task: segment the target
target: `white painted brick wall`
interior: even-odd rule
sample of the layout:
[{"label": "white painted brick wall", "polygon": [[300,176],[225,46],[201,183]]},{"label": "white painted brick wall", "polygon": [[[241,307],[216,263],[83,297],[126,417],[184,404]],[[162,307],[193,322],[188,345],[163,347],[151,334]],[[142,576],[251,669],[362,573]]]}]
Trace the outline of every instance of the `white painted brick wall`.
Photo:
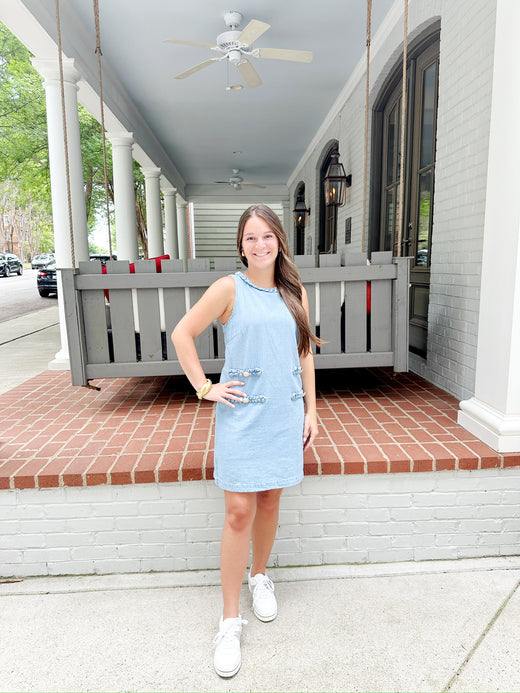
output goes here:
[{"label": "white painted brick wall", "polygon": [[[409,0],[409,37],[410,41],[440,17],[441,35],[435,196],[427,361],[411,354],[410,365],[412,370],[461,399],[470,398],[474,392],[478,316],[491,97],[496,0]],[[347,192],[346,205],[338,211],[338,252],[361,250],[363,193],[365,74],[348,91],[338,116],[316,141],[313,149],[292,178],[289,197],[292,202],[298,181],[303,180],[306,185],[306,202],[315,211],[310,218],[307,233],[316,242],[319,224],[317,165],[324,148],[331,139],[339,138],[342,163],[353,176],[353,185]],[[372,43],[371,84],[371,105],[377,99],[386,78],[402,56],[402,16],[392,9],[393,24],[385,27],[385,35]],[[352,216],[352,245],[344,246],[344,220]]]},{"label": "white painted brick wall", "polygon": [[[306,477],[300,486],[286,489],[282,498],[279,528],[271,562],[275,566],[317,565],[332,563],[369,563],[520,554],[520,467],[502,470],[456,471],[388,475]],[[224,517],[222,492],[211,482],[199,482],[0,491],[0,577],[17,576],[198,570],[218,568],[221,530]]]},{"label": "white painted brick wall", "polygon": [[429,318],[428,360],[423,373],[428,379],[463,400],[474,394],[480,277],[481,269],[492,79],[496,4],[494,0],[475,2],[462,0],[456,3],[444,2],[441,26],[441,54],[439,78],[439,98],[436,179]]}]

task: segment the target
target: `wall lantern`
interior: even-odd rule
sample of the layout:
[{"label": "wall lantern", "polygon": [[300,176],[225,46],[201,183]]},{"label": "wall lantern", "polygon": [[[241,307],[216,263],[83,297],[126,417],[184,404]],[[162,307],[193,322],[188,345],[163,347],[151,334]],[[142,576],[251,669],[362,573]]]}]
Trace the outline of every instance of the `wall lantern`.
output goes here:
[{"label": "wall lantern", "polygon": [[346,188],[351,186],[352,182],[352,175],[347,176],[343,166],[339,161],[339,152],[336,151],[331,154],[331,162],[328,168],[327,173],[324,179],[324,186],[325,202],[327,206],[344,206]]},{"label": "wall lantern", "polygon": [[310,207],[306,209],[306,206],[303,193],[297,194],[297,198],[293,212],[295,220],[296,227],[300,228],[304,227],[306,223],[307,217],[311,212]]}]

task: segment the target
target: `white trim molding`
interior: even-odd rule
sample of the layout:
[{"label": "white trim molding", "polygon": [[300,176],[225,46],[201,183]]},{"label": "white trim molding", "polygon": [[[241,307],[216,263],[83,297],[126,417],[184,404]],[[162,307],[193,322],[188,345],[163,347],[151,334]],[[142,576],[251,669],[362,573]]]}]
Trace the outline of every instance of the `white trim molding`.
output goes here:
[{"label": "white trim molding", "polygon": [[460,409],[457,422],[499,453],[518,452],[520,448],[520,415],[510,414],[505,414],[475,398],[459,402]]}]

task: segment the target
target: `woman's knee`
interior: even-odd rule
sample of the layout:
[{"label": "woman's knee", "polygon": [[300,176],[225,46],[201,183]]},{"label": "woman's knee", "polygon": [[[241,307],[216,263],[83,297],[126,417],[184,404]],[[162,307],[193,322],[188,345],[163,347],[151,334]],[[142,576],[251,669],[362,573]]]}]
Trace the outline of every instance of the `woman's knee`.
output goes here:
[{"label": "woman's knee", "polygon": [[234,531],[241,532],[247,530],[251,527],[254,518],[255,510],[255,506],[254,499],[245,494],[231,494],[226,497],[225,516],[225,521]]}]

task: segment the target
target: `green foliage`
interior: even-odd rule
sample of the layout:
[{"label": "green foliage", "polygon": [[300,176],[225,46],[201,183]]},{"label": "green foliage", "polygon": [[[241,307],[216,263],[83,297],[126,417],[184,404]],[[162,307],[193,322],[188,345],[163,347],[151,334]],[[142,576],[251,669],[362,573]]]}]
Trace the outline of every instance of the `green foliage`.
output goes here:
[{"label": "green foliage", "polygon": [[89,241],[89,252],[91,255],[94,254],[99,255],[108,254],[106,247],[97,245],[91,241]]},{"label": "green foliage", "polygon": [[[4,195],[4,203],[11,201],[25,210],[37,209],[41,219],[38,223],[37,236],[30,244],[32,253],[35,243],[39,244],[35,252],[49,250],[53,246],[52,231],[52,214],[45,97],[42,79],[31,63],[29,51],[0,22],[0,184],[8,187],[9,195]],[[106,199],[104,173],[104,163],[101,125],[80,105],[79,116],[87,221],[90,239],[99,225],[106,225]],[[137,213],[140,245],[146,244],[145,222],[144,181],[139,168],[135,163]],[[113,203],[114,199],[111,149],[108,140],[106,144],[108,189],[113,243],[115,246],[115,230],[113,220]]]},{"label": "green foliage", "polygon": [[8,181],[16,184],[21,196],[36,201],[51,214],[49,163],[47,141],[46,113],[44,92],[41,79],[30,63],[30,53],[7,29],[4,25],[0,24],[0,181]]}]

